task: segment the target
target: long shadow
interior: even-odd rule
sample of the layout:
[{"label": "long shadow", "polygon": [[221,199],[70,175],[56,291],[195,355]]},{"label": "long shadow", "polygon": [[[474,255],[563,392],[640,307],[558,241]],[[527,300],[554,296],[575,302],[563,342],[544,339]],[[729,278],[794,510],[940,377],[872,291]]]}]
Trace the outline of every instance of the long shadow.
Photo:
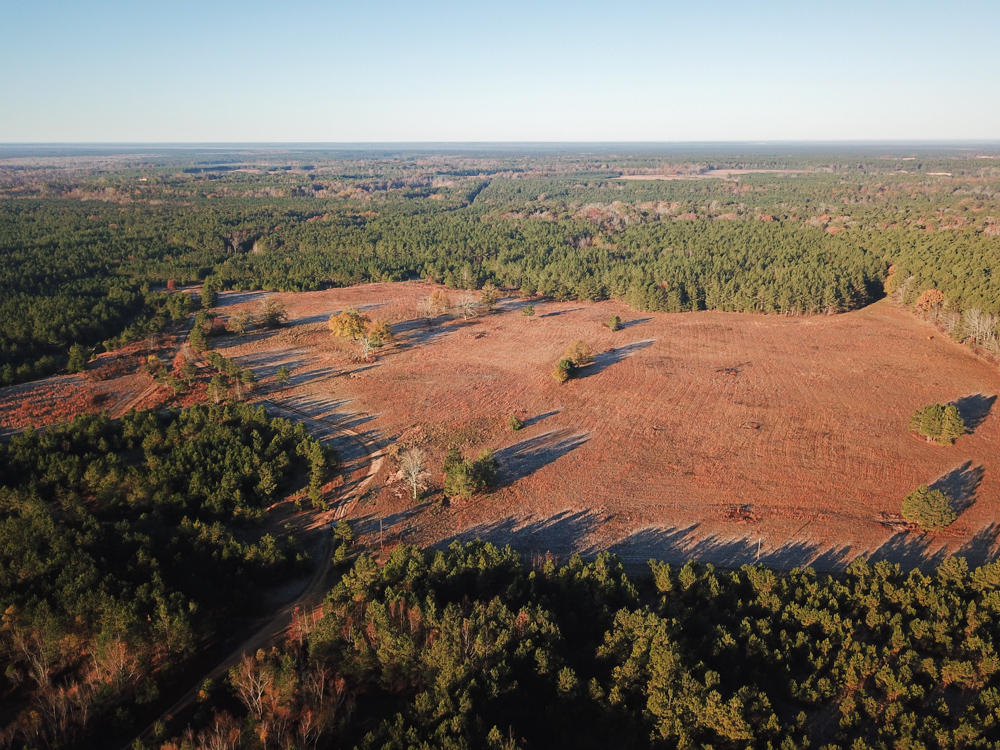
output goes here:
[{"label": "long shadow", "polygon": [[287,324],[287,327],[292,327],[314,323],[328,321],[331,314],[327,313],[318,314],[290,320]]},{"label": "long shadow", "polygon": [[251,353],[234,358],[241,367],[250,367],[259,379],[264,379],[274,376],[283,365],[293,373],[301,370],[316,358],[303,358],[283,357],[267,353]]},{"label": "long shadow", "polygon": [[382,517],[377,514],[369,514],[358,519],[354,528],[356,532],[362,535],[372,533],[387,532],[430,507],[431,503],[423,502],[399,512]]},{"label": "long shadow", "polygon": [[563,408],[557,408],[548,412],[541,414],[525,418],[523,422],[523,427],[529,427],[534,425],[561,412]]},{"label": "long shadow", "polygon": [[522,309],[527,306],[537,304],[537,300],[526,299],[522,298],[501,298],[496,305],[499,312],[514,312]]},{"label": "long shadow", "polygon": [[407,335],[398,341],[399,346],[409,347],[429,344],[441,337],[466,327],[474,325],[479,321],[475,320],[453,320],[450,325],[446,325],[444,321],[440,322],[435,319],[434,325],[401,329]]},{"label": "long shadow", "polygon": [[213,339],[212,349],[223,350],[264,340],[276,336],[280,329],[260,329],[251,331],[240,336],[229,334],[217,337]]},{"label": "long shadow", "polygon": [[933,482],[929,488],[933,490],[940,490],[951,499],[953,508],[956,513],[961,514],[975,503],[975,495],[985,473],[984,467],[969,461],[943,475]]},{"label": "long shadow", "polygon": [[543,314],[538,316],[540,318],[554,317],[570,313],[576,311],[584,309],[583,307],[577,307],[564,310],[555,311]]},{"label": "long shadow", "polygon": [[526,553],[542,553],[551,552],[562,555],[569,555],[581,549],[583,540],[599,526],[604,518],[595,511],[589,509],[578,511],[561,511],[548,518],[525,521],[512,516],[496,521],[476,525],[439,542],[435,547],[445,548],[455,540],[468,541],[479,539],[501,546],[507,545]]},{"label": "long shadow", "polygon": [[533,473],[577,448],[589,439],[590,433],[574,433],[568,429],[560,429],[547,432],[500,450],[494,454],[499,466],[499,479],[501,483],[512,483]]},{"label": "long shadow", "polygon": [[802,567],[811,567],[825,571],[844,570],[848,564],[851,551],[849,547],[831,548],[822,551],[819,543],[807,541],[788,543],[776,548],[769,548],[766,541],[752,534],[734,538],[723,538],[716,535],[697,537],[698,523],[686,527],[648,528],[637,531],[608,548],[634,565],[648,559],[660,560],[673,564],[683,564],[690,560],[733,569],[749,564],[760,564],[780,570],[789,570]]},{"label": "long shadow", "polygon": [[932,553],[930,547],[934,539],[918,532],[904,531],[896,533],[867,557],[868,561],[873,564],[882,561],[900,565],[903,570],[917,569],[924,570],[933,570],[948,556],[944,547],[940,547]]},{"label": "long shadow", "polygon": [[620,325],[620,329],[624,330],[640,324],[648,322],[653,320],[650,316],[645,318],[641,318],[628,321],[623,321]]},{"label": "long shadow", "polygon": [[255,292],[240,292],[236,293],[230,292],[220,292],[216,308],[230,307],[239,304],[258,301],[271,294],[271,292],[257,291]]},{"label": "long shadow", "polygon": [[1000,539],[1000,524],[993,522],[983,528],[954,554],[966,558],[971,567],[977,567],[997,560],[1000,555],[1000,549],[998,549],[998,539]]},{"label": "long shadow", "polygon": [[658,339],[649,339],[614,348],[595,355],[592,363],[582,368],[579,378],[586,378],[600,373],[609,367],[628,358],[633,354],[653,344]]},{"label": "long shadow", "polygon": [[977,393],[960,398],[953,402],[962,417],[968,432],[973,432],[983,423],[990,413],[993,406],[997,399],[997,395],[988,395],[981,393]]}]

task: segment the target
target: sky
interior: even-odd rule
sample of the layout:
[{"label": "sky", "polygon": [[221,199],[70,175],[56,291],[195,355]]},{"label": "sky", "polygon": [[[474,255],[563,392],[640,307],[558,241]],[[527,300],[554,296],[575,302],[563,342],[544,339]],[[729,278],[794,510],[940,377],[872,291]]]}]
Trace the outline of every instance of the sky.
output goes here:
[{"label": "sky", "polygon": [[721,0],[578,2],[433,2],[348,2],[188,0],[0,0],[3,41],[0,63],[0,142],[495,142],[1000,140],[1000,56],[995,36],[1000,25],[1000,1],[926,2],[726,2]]}]

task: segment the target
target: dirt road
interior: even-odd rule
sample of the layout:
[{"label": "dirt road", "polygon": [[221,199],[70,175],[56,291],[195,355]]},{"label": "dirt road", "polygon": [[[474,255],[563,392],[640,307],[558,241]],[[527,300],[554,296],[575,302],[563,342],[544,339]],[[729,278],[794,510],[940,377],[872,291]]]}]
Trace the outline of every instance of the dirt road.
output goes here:
[{"label": "dirt road", "polygon": [[275,615],[231,652],[212,670],[198,678],[195,684],[143,731],[137,738],[145,741],[151,739],[155,723],[161,721],[168,723],[195,703],[202,685],[206,679],[216,681],[224,677],[245,653],[252,653],[276,641],[287,629],[296,610],[310,610],[320,606],[325,593],[331,585],[333,542],[332,528],[335,522],[344,517],[372,483],[381,467],[384,456],[376,441],[340,424],[332,419],[308,415],[302,411],[262,397],[256,401],[263,404],[271,415],[303,422],[313,435],[325,444],[335,444],[341,461],[341,470],[347,481],[338,490],[338,495],[329,511],[313,514],[309,520],[311,529],[322,529],[321,550],[314,573],[300,593],[282,606]]}]

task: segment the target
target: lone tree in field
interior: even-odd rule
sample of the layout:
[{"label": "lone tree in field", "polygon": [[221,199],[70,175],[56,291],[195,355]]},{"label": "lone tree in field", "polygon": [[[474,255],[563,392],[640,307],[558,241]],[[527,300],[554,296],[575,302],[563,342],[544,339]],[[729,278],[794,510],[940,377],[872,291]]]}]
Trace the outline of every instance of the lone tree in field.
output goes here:
[{"label": "lone tree in field", "polygon": [[611,332],[616,332],[622,328],[622,322],[620,316],[616,315],[610,319],[606,325]]},{"label": "lone tree in field", "polygon": [[448,293],[442,289],[437,289],[431,293],[428,299],[431,311],[438,316],[443,315],[449,310],[451,305]]},{"label": "lone tree in field", "polygon": [[412,499],[417,500],[422,492],[427,488],[425,480],[428,474],[425,467],[425,454],[420,448],[412,448],[401,453],[399,465],[404,480],[410,488]]},{"label": "lone tree in field", "polygon": [[498,464],[491,450],[483,450],[475,461],[464,460],[460,451],[456,447],[452,447],[446,457],[442,468],[445,476],[444,487],[445,493],[450,497],[458,496],[467,499],[491,486],[495,480]]},{"label": "lone tree in field", "polygon": [[942,422],[941,434],[938,441],[948,444],[952,444],[965,433],[966,426],[962,417],[956,405],[952,404],[945,407]]},{"label": "lone tree in field", "polygon": [[535,310],[534,306],[529,304],[522,308],[522,315],[525,317],[533,317],[535,314]]},{"label": "lone tree in field", "polygon": [[218,302],[218,290],[212,282],[206,280],[203,286],[201,296],[201,303],[203,308],[211,308],[216,306]]},{"label": "lone tree in field", "polygon": [[363,334],[358,340],[361,346],[363,359],[367,361],[374,352],[379,349],[394,342],[395,338],[390,325],[386,320],[375,320],[367,325]]},{"label": "lone tree in field", "polygon": [[329,328],[334,336],[355,340],[359,340],[366,332],[370,319],[355,308],[349,307],[338,314],[332,315],[329,320]]},{"label": "lone tree in field", "polygon": [[911,430],[919,432],[928,442],[951,445],[965,433],[965,425],[960,413],[954,403],[943,407],[939,402],[916,410],[911,418],[909,426]]},{"label": "lone tree in field", "polygon": [[282,303],[272,298],[267,298],[262,301],[259,307],[255,323],[262,328],[271,329],[279,327],[287,321],[288,315],[286,308]]},{"label": "lone tree in field", "polygon": [[475,317],[479,314],[481,306],[480,300],[472,292],[466,292],[460,298],[457,304],[457,307],[464,320]]},{"label": "lone tree in field", "polygon": [[903,499],[901,511],[904,518],[909,522],[918,524],[921,528],[931,530],[944,528],[954,522],[957,516],[952,507],[950,499],[941,490],[930,490],[926,485],[922,485]]},{"label": "lone tree in field", "polygon": [[577,367],[583,367],[593,362],[593,356],[590,347],[584,342],[579,340],[572,343],[567,349],[564,355],[564,359],[571,361]]}]

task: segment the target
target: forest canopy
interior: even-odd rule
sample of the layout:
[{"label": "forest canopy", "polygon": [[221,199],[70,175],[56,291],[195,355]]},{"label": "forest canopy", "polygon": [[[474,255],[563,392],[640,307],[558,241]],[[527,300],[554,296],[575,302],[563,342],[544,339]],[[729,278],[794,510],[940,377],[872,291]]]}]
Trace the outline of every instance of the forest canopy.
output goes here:
[{"label": "forest canopy", "polygon": [[135,716],[130,711],[156,700],[161,680],[173,676],[235,617],[251,614],[260,588],[303,571],[310,561],[295,538],[262,530],[263,510],[283,493],[303,483],[317,444],[300,424],[268,417],[262,408],[240,405],[197,407],[169,413],[131,412],[115,422],[104,416],[78,416],[73,422],[19,435],[0,445],[0,653],[5,671],[0,683],[6,710],[0,733],[0,744],[64,746],[88,731],[126,730]]},{"label": "forest canopy", "polygon": [[[604,552],[588,563],[575,556],[562,566],[550,561],[526,571],[517,552],[484,543],[454,544],[444,551],[397,547],[381,567],[362,554],[329,594],[321,618],[300,621],[284,645],[245,656],[214,696],[212,708],[191,731],[204,745],[227,736],[237,747],[482,748],[803,748],[993,747],[1000,740],[999,659],[1000,564],[971,570],[962,558],[947,559],[933,573],[903,572],[898,565],[855,560],[845,575],[831,576],[800,569],[781,576],[756,565],[729,572],[691,563],[679,568],[652,561],[648,576],[630,578],[617,558]],[[271,685],[262,700],[251,686]],[[162,748],[176,750],[184,744],[169,740]]]},{"label": "forest canopy", "polygon": [[[1000,280],[990,271],[1000,263],[1000,170],[971,153],[925,153],[917,162],[882,153],[767,154],[741,154],[576,154],[569,151],[426,153],[335,152],[213,154],[211,162],[198,152],[70,159],[43,163],[26,159],[0,162],[0,386],[49,374],[66,365],[70,345],[110,349],[164,327],[176,316],[164,288],[208,281],[213,289],[311,290],[362,282],[428,278],[457,288],[477,288],[487,283],[561,299],[621,299],[638,309],[671,312],[706,309],[787,314],[835,313],[856,308],[880,297],[892,264],[894,282],[885,287],[911,302],[929,288],[942,294],[950,310],[1000,313]],[[802,170],[706,179],[723,168]],[[635,176],[672,176],[686,179],[626,180]]]}]

